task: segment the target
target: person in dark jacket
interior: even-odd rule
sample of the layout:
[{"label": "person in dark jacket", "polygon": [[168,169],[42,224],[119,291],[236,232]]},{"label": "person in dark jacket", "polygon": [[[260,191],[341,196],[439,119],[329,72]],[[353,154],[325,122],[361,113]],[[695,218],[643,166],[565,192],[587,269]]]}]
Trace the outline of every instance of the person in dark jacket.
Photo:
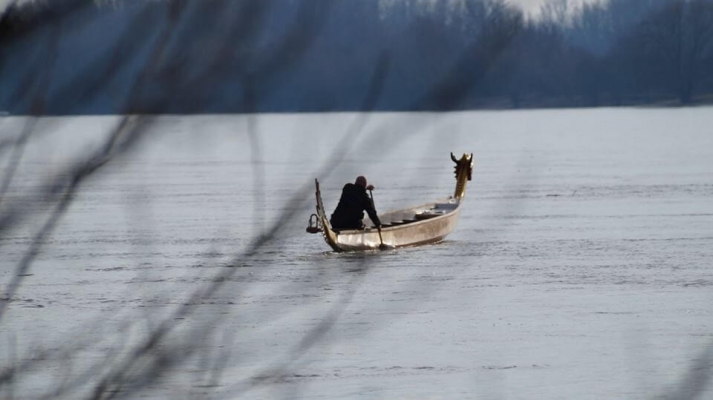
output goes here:
[{"label": "person in dark jacket", "polygon": [[354,184],[348,183],[343,187],[342,194],[336,209],[331,216],[330,223],[333,229],[339,230],[358,229],[365,229],[362,220],[364,217],[363,211],[366,211],[372,221],[377,227],[382,226],[373,204],[366,190],[373,190],[373,185],[367,185],[366,177],[358,176]]}]

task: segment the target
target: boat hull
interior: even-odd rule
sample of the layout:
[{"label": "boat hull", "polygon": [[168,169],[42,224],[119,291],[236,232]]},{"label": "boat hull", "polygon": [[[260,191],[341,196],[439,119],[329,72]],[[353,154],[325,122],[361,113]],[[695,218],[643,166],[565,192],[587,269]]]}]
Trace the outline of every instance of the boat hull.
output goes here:
[{"label": "boat hull", "polygon": [[[460,212],[459,208],[445,215],[422,221],[381,229],[381,237],[385,245],[390,248],[399,248],[440,242],[456,228]],[[338,232],[332,232],[327,236],[333,239],[326,241],[336,251],[359,251],[380,249],[381,241],[377,228],[368,228],[364,230],[354,230]]]}]

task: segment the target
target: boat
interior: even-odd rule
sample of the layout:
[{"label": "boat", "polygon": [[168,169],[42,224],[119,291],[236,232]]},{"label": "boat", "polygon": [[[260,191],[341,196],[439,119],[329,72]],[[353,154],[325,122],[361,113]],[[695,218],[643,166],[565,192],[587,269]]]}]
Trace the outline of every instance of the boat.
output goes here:
[{"label": "boat", "polygon": [[369,218],[363,220],[365,228],[360,230],[336,230],[331,227],[321,197],[319,181],[315,179],[316,213],[311,215],[307,232],[315,234],[320,232],[327,244],[336,252],[362,251],[390,248],[390,249],[415,246],[440,242],[455,229],[459,218],[461,206],[465,197],[467,182],[472,179],[473,159],[473,154],[465,154],[458,160],[451,152],[451,158],[455,164],[455,176],[456,182],[454,194],[446,198],[404,209],[378,214],[382,224],[381,229],[376,228]]}]

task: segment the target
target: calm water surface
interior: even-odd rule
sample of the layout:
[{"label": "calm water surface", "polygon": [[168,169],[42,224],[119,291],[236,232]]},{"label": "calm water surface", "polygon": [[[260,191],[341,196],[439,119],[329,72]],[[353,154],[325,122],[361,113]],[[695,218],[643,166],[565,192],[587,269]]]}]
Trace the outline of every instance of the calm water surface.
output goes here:
[{"label": "calm water surface", "polygon": [[[621,109],[433,114],[322,115],[162,117],[139,151],[118,160],[87,181],[32,266],[0,322],[0,360],[4,366],[34,360],[11,388],[16,396],[38,397],[66,387],[66,399],[88,394],[101,378],[123,364],[162,322],[172,327],[164,342],[146,355],[168,354],[170,368],[155,380],[147,371],[162,370],[146,363],[133,366],[125,377],[129,384],[111,388],[128,397],[291,398],[318,399],[353,398],[621,399],[650,398],[678,391],[692,366],[713,343],[713,133],[713,108],[662,110]],[[374,185],[377,210],[393,209],[451,194],[455,184],[449,152],[474,152],[475,167],[458,229],[442,244],[380,253],[333,254],[319,235],[305,234],[307,218],[314,211],[313,178],[320,178],[326,208],[335,208],[341,185],[364,173]],[[95,148],[114,118],[43,119],[37,138],[25,149],[24,160],[0,209],[28,194],[67,165],[67,161]],[[0,284],[7,285],[46,215],[46,205],[34,198],[32,219],[0,237]],[[243,254],[257,238],[279,225],[272,239],[251,256]],[[343,139],[354,122],[365,124],[358,138]],[[23,121],[5,118],[0,129],[10,129]],[[258,142],[248,140],[248,126],[254,126]],[[347,148],[337,163],[329,157]]]}]

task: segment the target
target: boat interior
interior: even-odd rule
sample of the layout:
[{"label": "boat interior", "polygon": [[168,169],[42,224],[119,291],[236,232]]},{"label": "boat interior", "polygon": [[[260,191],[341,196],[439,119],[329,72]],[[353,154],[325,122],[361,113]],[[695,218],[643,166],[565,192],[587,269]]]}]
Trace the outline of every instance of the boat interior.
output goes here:
[{"label": "boat interior", "polygon": [[[450,198],[442,201],[425,204],[420,206],[407,209],[389,212],[378,215],[382,223],[382,229],[409,224],[437,217],[448,214],[457,209],[459,203],[456,199]],[[372,221],[367,216],[363,221],[366,229],[374,229],[375,227]]]}]

